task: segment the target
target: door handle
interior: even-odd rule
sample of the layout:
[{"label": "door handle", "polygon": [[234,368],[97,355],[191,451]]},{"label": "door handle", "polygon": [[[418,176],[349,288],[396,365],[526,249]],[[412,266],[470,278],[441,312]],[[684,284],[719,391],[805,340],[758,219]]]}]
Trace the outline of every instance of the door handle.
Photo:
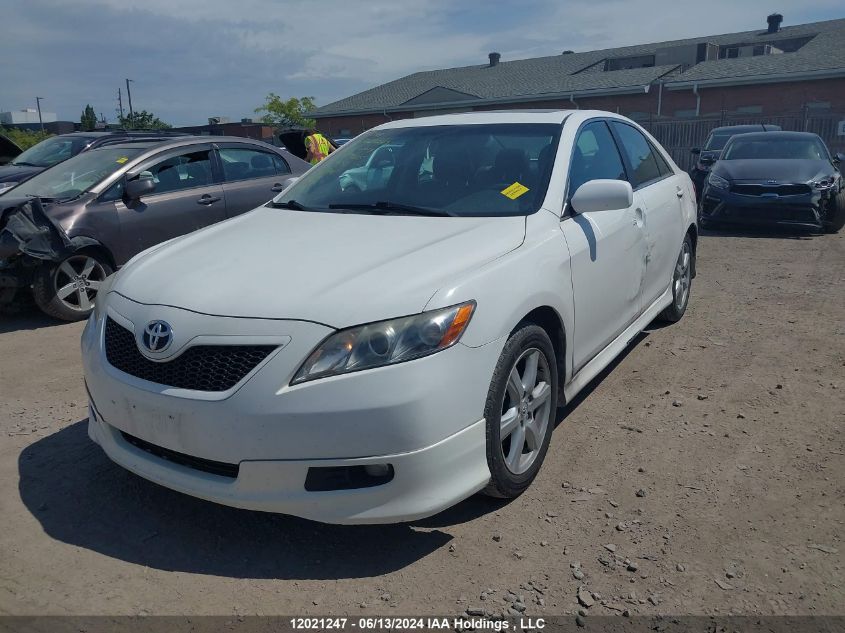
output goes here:
[{"label": "door handle", "polygon": [[198,204],[206,205],[207,206],[221,200],[221,197],[212,196],[208,194],[204,194],[204,195],[200,197],[197,201]]},{"label": "door handle", "polygon": [[677,197],[681,198],[683,197],[685,192],[684,191],[681,187],[677,187],[676,192]]},{"label": "door handle", "polygon": [[270,190],[273,192],[279,192],[283,191],[285,187],[280,183],[274,183]]}]

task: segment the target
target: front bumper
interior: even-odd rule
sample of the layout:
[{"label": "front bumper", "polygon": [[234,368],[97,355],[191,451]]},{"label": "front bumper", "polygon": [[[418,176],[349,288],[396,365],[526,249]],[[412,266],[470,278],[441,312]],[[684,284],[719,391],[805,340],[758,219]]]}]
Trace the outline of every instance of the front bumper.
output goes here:
[{"label": "front bumper", "polygon": [[[209,337],[222,343],[226,337],[284,341],[280,348],[228,392],[215,393],[169,388],[122,373],[106,361],[103,344],[104,316],[88,322],[82,340],[84,369],[91,402],[89,433],[113,461],[154,482],[205,499],[237,507],[283,513],[331,523],[397,522],[432,515],[481,489],[489,480],[483,410],[490,379],[504,340],[476,348],[458,344],[448,350],[410,362],[289,386],[289,381],[304,358],[331,329],[313,323],[213,317],[165,306],[145,306],[110,292],[106,305],[108,315],[136,328],[155,318],[166,319],[177,333],[204,332],[192,342]],[[386,483],[364,488],[308,492],[304,483],[311,467],[392,465],[393,478]],[[224,477],[168,459],[130,443],[125,434],[159,448],[203,460],[234,465],[237,475]]]},{"label": "front bumper", "polygon": [[762,195],[744,195],[713,187],[707,184],[702,195],[699,211],[699,219],[708,222],[723,224],[752,225],[781,225],[802,226],[810,228],[823,228],[823,220],[828,202],[828,194],[822,190],[799,195],[768,196]]}]

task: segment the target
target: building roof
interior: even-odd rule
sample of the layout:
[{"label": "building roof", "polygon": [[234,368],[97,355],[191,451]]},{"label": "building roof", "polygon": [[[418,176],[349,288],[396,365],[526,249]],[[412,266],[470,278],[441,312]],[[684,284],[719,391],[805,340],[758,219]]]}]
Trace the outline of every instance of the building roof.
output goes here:
[{"label": "building roof", "polygon": [[[683,88],[693,85],[744,83],[753,81],[806,79],[833,74],[845,74],[845,19],[782,27],[770,34],[765,27],[750,31],[511,61],[420,72],[386,83],[319,108],[313,114],[316,118],[372,112],[419,110],[513,102],[525,102],[603,94],[646,92],[652,83],[662,79],[667,88]],[[713,59],[690,65],[673,63],[620,70],[605,70],[605,60],[655,55],[661,50],[693,47],[699,44],[711,44],[721,48],[765,44],[795,51],[730,59]]]}]

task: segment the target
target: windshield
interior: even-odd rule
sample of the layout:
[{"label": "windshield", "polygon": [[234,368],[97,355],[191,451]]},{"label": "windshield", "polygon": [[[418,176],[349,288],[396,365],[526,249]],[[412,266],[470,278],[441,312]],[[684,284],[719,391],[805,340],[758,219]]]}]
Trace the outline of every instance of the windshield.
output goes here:
[{"label": "windshield", "polygon": [[23,166],[50,167],[79,153],[92,139],[87,137],[69,136],[55,136],[42,141],[23,152],[14,159],[11,164]]},{"label": "windshield", "polygon": [[50,169],[44,171],[19,185],[12,190],[15,196],[35,196],[61,200],[75,198],[122,167],[132,158],[138,155],[143,150],[139,148],[126,148],[106,147],[79,154]]},{"label": "windshield", "polygon": [[394,213],[425,213],[431,215],[486,216],[525,215],[536,211],[544,199],[556,150],[560,124],[476,124],[471,125],[429,126],[374,130],[352,140],[327,161],[308,172],[293,186],[274,200],[274,204],[317,211],[344,211]]},{"label": "windshield", "polygon": [[714,134],[709,137],[705,145],[704,150],[719,150],[723,149],[728,141],[733,136],[730,134],[722,134],[716,135]]},{"label": "windshield", "polygon": [[790,138],[773,136],[765,139],[760,137],[744,138],[738,136],[733,139],[723,154],[722,160],[755,159],[795,159],[828,160],[827,150],[820,139],[810,137]]}]

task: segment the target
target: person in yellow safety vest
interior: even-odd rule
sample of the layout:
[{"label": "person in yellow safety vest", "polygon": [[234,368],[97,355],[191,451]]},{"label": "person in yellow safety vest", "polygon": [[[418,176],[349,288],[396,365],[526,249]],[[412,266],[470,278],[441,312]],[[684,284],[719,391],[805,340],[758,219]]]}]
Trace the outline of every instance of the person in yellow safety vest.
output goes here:
[{"label": "person in yellow safety vest", "polygon": [[305,145],[307,153],[306,160],[313,165],[318,163],[329,156],[328,155],[336,149],[325,137],[313,129],[306,130]]}]

